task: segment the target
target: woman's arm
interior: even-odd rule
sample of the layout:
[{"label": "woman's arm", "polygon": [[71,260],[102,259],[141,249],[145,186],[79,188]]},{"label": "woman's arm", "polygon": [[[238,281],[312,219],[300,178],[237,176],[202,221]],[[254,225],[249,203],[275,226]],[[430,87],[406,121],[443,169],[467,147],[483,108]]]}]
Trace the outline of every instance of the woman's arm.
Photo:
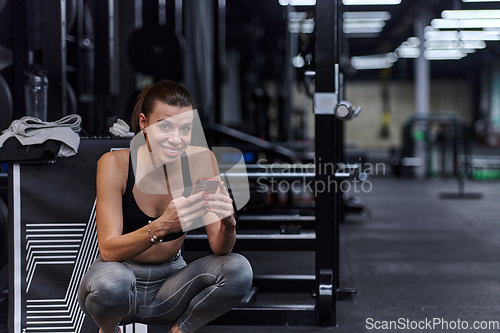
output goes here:
[{"label": "woman's arm", "polygon": [[146,226],[128,234],[122,235],[123,228],[122,207],[122,197],[126,183],[128,174],[127,169],[124,165],[125,161],[128,162],[128,153],[125,159],[124,151],[105,153],[98,162],[96,182],[97,192],[96,215],[96,221],[99,249],[101,256],[104,261],[124,261],[133,258],[147,250],[153,244],[150,240],[148,226]]},{"label": "woman's arm", "polygon": [[118,151],[103,155],[97,164],[97,196],[96,219],[98,242],[101,256],[104,261],[125,261],[136,257],[146,251],[154,244],[151,240],[150,227],[152,232],[156,237],[160,238],[172,233],[182,232],[183,228],[187,229],[192,221],[201,216],[206,214],[207,210],[203,204],[203,193],[194,194],[188,198],[180,197],[170,201],[163,215],[140,229],[123,235],[122,196],[125,190],[128,174],[128,151]]}]

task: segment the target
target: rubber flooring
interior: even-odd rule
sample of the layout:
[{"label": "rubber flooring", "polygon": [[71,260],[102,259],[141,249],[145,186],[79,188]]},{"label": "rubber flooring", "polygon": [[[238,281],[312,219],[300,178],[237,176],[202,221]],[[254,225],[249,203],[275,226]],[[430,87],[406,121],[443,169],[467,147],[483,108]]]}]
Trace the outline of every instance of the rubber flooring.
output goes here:
[{"label": "rubber flooring", "polygon": [[[446,332],[451,332],[467,328],[467,332],[500,332],[498,325],[500,321],[500,181],[467,181],[465,188],[466,192],[481,192],[484,198],[475,200],[459,199],[439,199],[439,192],[457,192],[457,181],[439,179],[422,181],[385,177],[371,179],[373,187],[369,193],[356,193],[369,210],[369,214],[348,216],[340,228],[341,240],[340,287],[358,287],[358,293],[351,302],[337,302],[338,327],[279,327],[207,326],[198,331],[203,333],[222,332]],[[306,253],[293,253],[287,263],[287,273],[294,270],[306,274],[315,268],[309,263],[315,259]],[[270,255],[248,253],[251,262],[259,271],[272,272],[274,263]],[[276,264],[283,270],[282,259],[276,258]],[[382,329],[384,324],[393,325],[391,329]]]}]

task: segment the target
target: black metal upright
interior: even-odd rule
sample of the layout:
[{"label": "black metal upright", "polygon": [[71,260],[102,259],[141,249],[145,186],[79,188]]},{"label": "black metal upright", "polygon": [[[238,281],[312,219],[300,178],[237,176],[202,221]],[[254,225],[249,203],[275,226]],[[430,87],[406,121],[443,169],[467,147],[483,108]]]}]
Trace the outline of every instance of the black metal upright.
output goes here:
[{"label": "black metal upright", "polygon": [[[315,147],[316,169],[316,203],[315,207],[316,221],[316,306],[318,310],[318,323],[325,326],[336,325],[336,291],[338,287],[338,226],[340,214],[340,202],[341,196],[340,189],[335,186],[334,166],[341,162],[342,154],[342,134],[340,121],[334,116],[333,111],[338,99],[338,92],[336,95],[336,85],[335,64],[339,64],[340,58],[340,50],[339,29],[341,17],[341,0],[317,0],[316,9],[316,28],[315,85],[316,89],[315,102]],[[321,96],[322,112],[317,112],[316,107],[320,100]]]},{"label": "black metal upright", "polygon": [[18,119],[25,115],[24,84],[27,78],[24,74],[24,70],[27,70],[29,61],[28,56],[29,51],[28,38],[22,36],[28,36],[28,18],[29,16],[27,2],[25,1],[12,1],[12,8],[13,15],[12,26],[12,32],[13,36],[19,36],[18,38],[13,38],[13,59],[16,59],[13,63],[13,70],[14,74],[12,90],[13,100],[13,119]]},{"label": "black metal upright", "polygon": [[94,18],[95,26],[95,31],[100,32],[95,34],[95,76],[94,74],[95,104],[94,119],[87,119],[84,123],[84,127],[89,128],[92,135],[96,134],[105,130],[105,121],[112,113],[116,96],[119,90],[119,65],[117,53],[118,29],[117,21],[116,1],[94,1],[95,14]]},{"label": "black metal upright", "polygon": [[66,42],[66,4],[65,0],[57,1],[41,1],[41,12],[43,20],[42,29],[42,69],[47,71],[47,76],[49,81],[48,98],[47,120],[54,121],[67,114],[67,65],[66,61],[67,57]]}]

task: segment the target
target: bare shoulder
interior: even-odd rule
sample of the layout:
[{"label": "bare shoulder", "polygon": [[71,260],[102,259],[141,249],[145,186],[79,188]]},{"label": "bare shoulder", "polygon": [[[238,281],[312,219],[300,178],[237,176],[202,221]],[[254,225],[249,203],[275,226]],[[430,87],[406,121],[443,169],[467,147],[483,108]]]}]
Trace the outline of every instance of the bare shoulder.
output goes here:
[{"label": "bare shoulder", "polygon": [[126,185],[126,182],[128,174],[128,165],[130,150],[128,149],[123,149],[121,150],[113,151],[106,153],[102,155],[97,164],[97,179],[98,185],[104,183],[108,185],[113,185],[122,188]]},{"label": "bare shoulder", "polygon": [[128,149],[119,149],[121,150],[111,151],[106,153],[101,156],[97,164],[109,166],[120,167],[124,166],[127,167],[128,165],[128,160],[130,152],[130,150]]}]

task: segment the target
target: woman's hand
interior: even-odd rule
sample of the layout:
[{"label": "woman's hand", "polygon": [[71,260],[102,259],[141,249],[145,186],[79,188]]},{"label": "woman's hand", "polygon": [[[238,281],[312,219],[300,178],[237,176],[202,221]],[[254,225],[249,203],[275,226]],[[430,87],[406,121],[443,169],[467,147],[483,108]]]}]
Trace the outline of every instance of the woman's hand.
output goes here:
[{"label": "woman's hand", "polygon": [[172,233],[176,233],[188,230],[192,223],[199,217],[203,216],[208,212],[207,208],[204,204],[204,198],[205,192],[200,192],[186,198],[182,196],[171,201],[167,207],[163,215],[156,220],[155,221],[161,222],[156,225],[157,231],[155,230],[155,235],[158,231],[158,235],[162,237]]},{"label": "woman's hand", "polygon": [[233,212],[233,207],[232,203],[233,201],[230,197],[224,185],[224,182],[221,181],[219,187],[221,193],[209,194],[204,195],[204,205],[208,212],[212,212],[216,214],[219,218],[224,226],[228,228],[235,228],[236,222],[232,214]]}]

